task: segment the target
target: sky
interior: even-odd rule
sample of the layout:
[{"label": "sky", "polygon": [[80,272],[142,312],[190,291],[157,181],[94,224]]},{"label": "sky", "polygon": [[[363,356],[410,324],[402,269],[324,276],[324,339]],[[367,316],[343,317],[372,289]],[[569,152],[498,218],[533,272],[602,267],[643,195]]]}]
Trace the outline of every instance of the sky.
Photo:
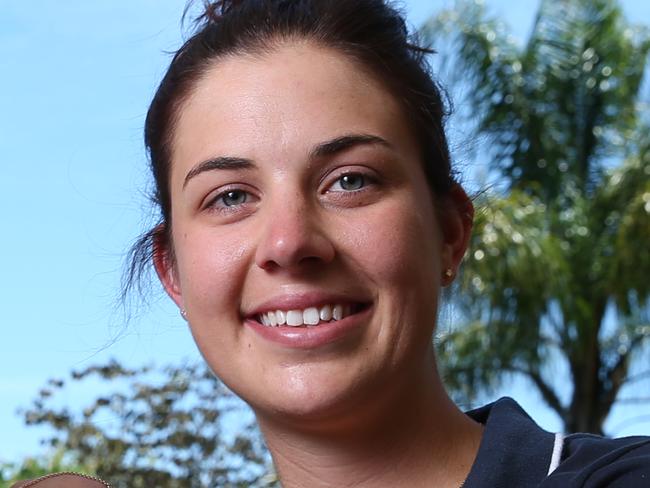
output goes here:
[{"label": "sky", "polygon": [[[25,427],[15,410],[27,406],[49,377],[66,377],[71,370],[116,358],[128,366],[175,363],[200,357],[177,310],[155,284],[147,307],[133,308],[127,325],[118,297],[125,252],[136,237],[153,221],[147,195],[150,184],[141,132],[147,107],[170,59],[169,52],[179,47],[183,34],[179,23],[185,0],[135,0],[131,1],[43,0],[36,5],[22,0],[2,0],[0,7],[0,254],[3,259],[0,275],[0,463],[43,452],[37,442],[43,431]],[[538,0],[487,0],[488,7],[510,25],[515,36],[523,40],[531,26]],[[561,424],[525,383],[513,383],[504,393],[515,397],[544,428],[557,431]],[[411,0],[404,2],[410,25],[417,25],[453,1]],[[650,22],[650,1],[623,1],[624,10],[630,19]],[[80,407],[98,391],[86,391],[66,398],[72,408]],[[636,423],[615,432],[620,435],[636,432],[650,434],[650,423]],[[623,425],[639,412],[628,409],[618,413],[612,424]]]}]

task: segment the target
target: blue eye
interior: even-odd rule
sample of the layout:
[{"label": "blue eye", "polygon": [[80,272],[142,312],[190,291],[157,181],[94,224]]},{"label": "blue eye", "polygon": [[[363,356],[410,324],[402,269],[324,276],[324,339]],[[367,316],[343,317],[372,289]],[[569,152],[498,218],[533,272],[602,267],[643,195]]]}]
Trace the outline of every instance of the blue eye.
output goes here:
[{"label": "blue eye", "polygon": [[337,181],[334,186],[339,186],[341,190],[346,191],[354,191],[359,190],[365,186],[366,186],[366,179],[363,174],[357,173],[350,173],[339,177]]},{"label": "blue eye", "polygon": [[229,207],[241,205],[247,202],[248,198],[247,192],[240,190],[230,190],[220,195],[218,198],[223,204],[224,206]]}]

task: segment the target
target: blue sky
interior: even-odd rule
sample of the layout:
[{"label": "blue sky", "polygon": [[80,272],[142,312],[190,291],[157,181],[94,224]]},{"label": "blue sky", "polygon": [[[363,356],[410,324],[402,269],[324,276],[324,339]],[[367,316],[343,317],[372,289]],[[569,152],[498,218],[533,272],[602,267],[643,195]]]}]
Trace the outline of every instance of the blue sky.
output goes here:
[{"label": "blue sky", "polygon": [[[48,377],[65,377],[70,370],[115,357],[127,365],[174,362],[199,356],[188,331],[175,310],[154,284],[151,303],[134,315],[125,330],[123,310],[116,306],[123,257],[132,240],[150,223],[150,209],[145,196],[149,182],[142,140],[142,128],[147,107],[168,62],[168,52],[178,47],[182,37],[179,21],[185,2],[177,0],[96,1],[78,0],[27,2],[20,0],[3,0],[0,6],[0,213],[1,225],[0,254],[3,258],[0,289],[0,325],[3,333],[0,354],[0,460],[11,460],[39,452],[37,441],[42,432],[25,428],[14,410],[27,405]],[[516,36],[523,39],[530,26],[538,1],[487,1],[493,12],[507,20]],[[514,384],[508,393],[516,397],[543,426],[554,431],[560,425],[525,384]],[[417,25],[452,1],[412,0],[404,2],[411,24]],[[626,0],[623,4],[630,19],[650,21],[650,3]],[[97,392],[90,391],[67,398],[71,406],[80,405]],[[630,409],[616,414],[619,423],[636,413]],[[650,424],[634,424],[632,430],[650,433]],[[122,336],[114,343],[110,342],[119,332]]]}]

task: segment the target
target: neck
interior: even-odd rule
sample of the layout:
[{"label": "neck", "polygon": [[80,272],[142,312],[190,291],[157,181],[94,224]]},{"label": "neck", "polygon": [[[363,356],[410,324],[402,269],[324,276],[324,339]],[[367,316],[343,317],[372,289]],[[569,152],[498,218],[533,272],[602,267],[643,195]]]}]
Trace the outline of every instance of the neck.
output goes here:
[{"label": "neck", "polygon": [[266,439],[284,488],[311,487],[317,488],[354,486],[360,488],[373,488],[399,486],[420,487],[459,487],[468,474],[477,452],[482,432],[481,426],[464,415],[449,399],[435,372],[423,381],[417,380],[392,393],[377,409],[377,402],[372,403],[375,408],[355,408],[359,413],[355,421],[348,421],[335,428],[318,430],[301,428],[298,424],[279,424],[258,413],[258,420]]}]

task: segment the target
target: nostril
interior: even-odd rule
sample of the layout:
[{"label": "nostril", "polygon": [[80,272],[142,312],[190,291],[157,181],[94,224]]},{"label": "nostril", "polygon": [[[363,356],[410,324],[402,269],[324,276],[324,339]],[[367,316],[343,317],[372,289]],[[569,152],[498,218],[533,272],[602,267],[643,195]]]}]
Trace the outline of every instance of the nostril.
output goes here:
[{"label": "nostril", "polygon": [[325,261],[321,256],[317,256],[313,255],[315,256],[306,256],[300,259],[300,263],[303,264],[316,264]]},{"label": "nostril", "polygon": [[279,267],[279,266],[276,262],[271,260],[268,260],[257,264],[262,269],[266,271],[273,271]]}]

